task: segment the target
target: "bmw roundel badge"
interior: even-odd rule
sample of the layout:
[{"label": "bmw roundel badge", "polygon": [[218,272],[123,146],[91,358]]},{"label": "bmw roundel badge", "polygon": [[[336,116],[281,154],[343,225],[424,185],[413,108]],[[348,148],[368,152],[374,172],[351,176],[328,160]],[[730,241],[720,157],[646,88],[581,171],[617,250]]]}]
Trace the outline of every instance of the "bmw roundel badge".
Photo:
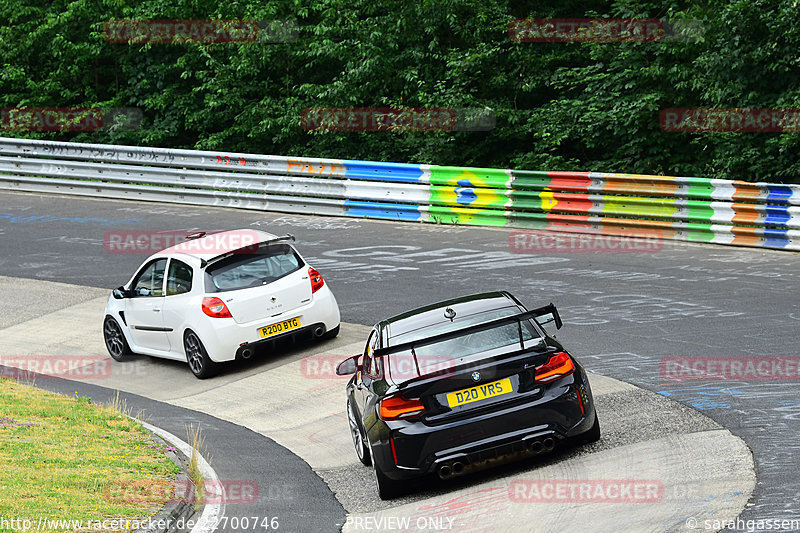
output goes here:
[{"label": "bmw roundel badge", "polygon": [[472,379],[476,382],[480,381],[481,377],[480,373],[476,371],[471,374]]}]

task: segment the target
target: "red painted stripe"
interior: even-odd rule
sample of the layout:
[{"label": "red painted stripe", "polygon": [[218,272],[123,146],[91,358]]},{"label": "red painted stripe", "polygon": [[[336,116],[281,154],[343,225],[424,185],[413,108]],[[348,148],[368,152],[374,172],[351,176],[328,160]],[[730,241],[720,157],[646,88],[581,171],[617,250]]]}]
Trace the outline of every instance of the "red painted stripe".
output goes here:
[{"label": "red painted stripe", "polygon": [[583,191],[587,191],[592,182],[589,178],[589,172],[552,171],[547,173],[551,180],[547,188],[554,190]]},{"label": "red painted stripe", "polygon": [[[553,193],[553,199],[557,201],[557,204],[551,209],[558,211],[573,213],[586,213],[595,205],[591,200],[587,199],[585,195],[568,193]],[[543,198],[542,201],[546,202],[547,198]]]}]

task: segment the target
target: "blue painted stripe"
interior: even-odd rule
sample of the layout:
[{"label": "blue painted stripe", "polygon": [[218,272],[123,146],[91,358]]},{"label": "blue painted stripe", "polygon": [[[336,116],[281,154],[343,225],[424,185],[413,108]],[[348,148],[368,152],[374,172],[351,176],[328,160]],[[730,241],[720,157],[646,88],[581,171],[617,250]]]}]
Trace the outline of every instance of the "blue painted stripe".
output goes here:
[{"label": "blue painted stripe", "polygon": [[790,240],[786,237],[788,230],[784,229],[773,229],[765,228],[763,233],[765,240],[764,246],[770,247],[783,248],[790,244]]},{"label": "blue painted stripe", "polygon": [[423,173],[420,165],[415,164],[393,163],[387,163],[370,161],[350,160],[345,160],[345,177],[353,179],[365,179],[383,181],[413,183],[419,183]]},{"label": "blue painted stripe", "polygon": [[767,184],[768,192],[767,201],[774,201],[785,202],[792,198],[794,191],[789,187],[777,184]]},{"label": "blue painted stripe", "polygon": [[345,214],[352,216],[398,220],[416,221],[420,219],[421,214],[417,206],[406,204],[400,204],[350,200],[345,200]]},{"label": "blue painted stripe", "polygon": [[788,221],[790,220],[791,216],[788,211],[788,205],[784,206],[766,205],[765,210],[766,216],[763,224],[785,226]]}]

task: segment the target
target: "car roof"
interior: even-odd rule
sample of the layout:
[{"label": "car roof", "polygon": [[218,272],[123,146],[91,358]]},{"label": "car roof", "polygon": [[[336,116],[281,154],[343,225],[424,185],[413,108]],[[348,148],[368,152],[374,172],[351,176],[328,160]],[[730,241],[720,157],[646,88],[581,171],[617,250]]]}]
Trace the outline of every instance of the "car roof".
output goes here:
[{"label": "car roof", "polygon": [[449,321],[444,312],[448,307],[456,312],[456,317],[473,315],[477,313],[515,306],[521,306],[520,302],[512,295],[506,291],[493,291],[454,298],[420,307],[391,317],[377,324],[378,328],[383,331],[383,338],[388,341],[393,337],[405,334],[418,329]]},{"label": "car roof", "polygon": [[158,252],[157,256],[170,255],[180,255],[192,257],[202,260],[208,260],[221,255],[252,244],[278,238],[276,235],[259,230],[246,229],[233,230],[211,233],[199,238],[188,240]]}]

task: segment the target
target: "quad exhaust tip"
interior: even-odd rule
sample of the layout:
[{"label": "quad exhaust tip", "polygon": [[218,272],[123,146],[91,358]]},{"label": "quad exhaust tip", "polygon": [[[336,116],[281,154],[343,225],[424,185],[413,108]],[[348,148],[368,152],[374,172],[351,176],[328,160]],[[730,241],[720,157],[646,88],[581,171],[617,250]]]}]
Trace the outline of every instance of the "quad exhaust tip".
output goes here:
[{"label": "quad exhaust tip", "polygon": [[441,479],[445,479],[449,478],[452,474],[452,470],[450,466],[446,464],[441,466],[438,470],[438,474]]}]

